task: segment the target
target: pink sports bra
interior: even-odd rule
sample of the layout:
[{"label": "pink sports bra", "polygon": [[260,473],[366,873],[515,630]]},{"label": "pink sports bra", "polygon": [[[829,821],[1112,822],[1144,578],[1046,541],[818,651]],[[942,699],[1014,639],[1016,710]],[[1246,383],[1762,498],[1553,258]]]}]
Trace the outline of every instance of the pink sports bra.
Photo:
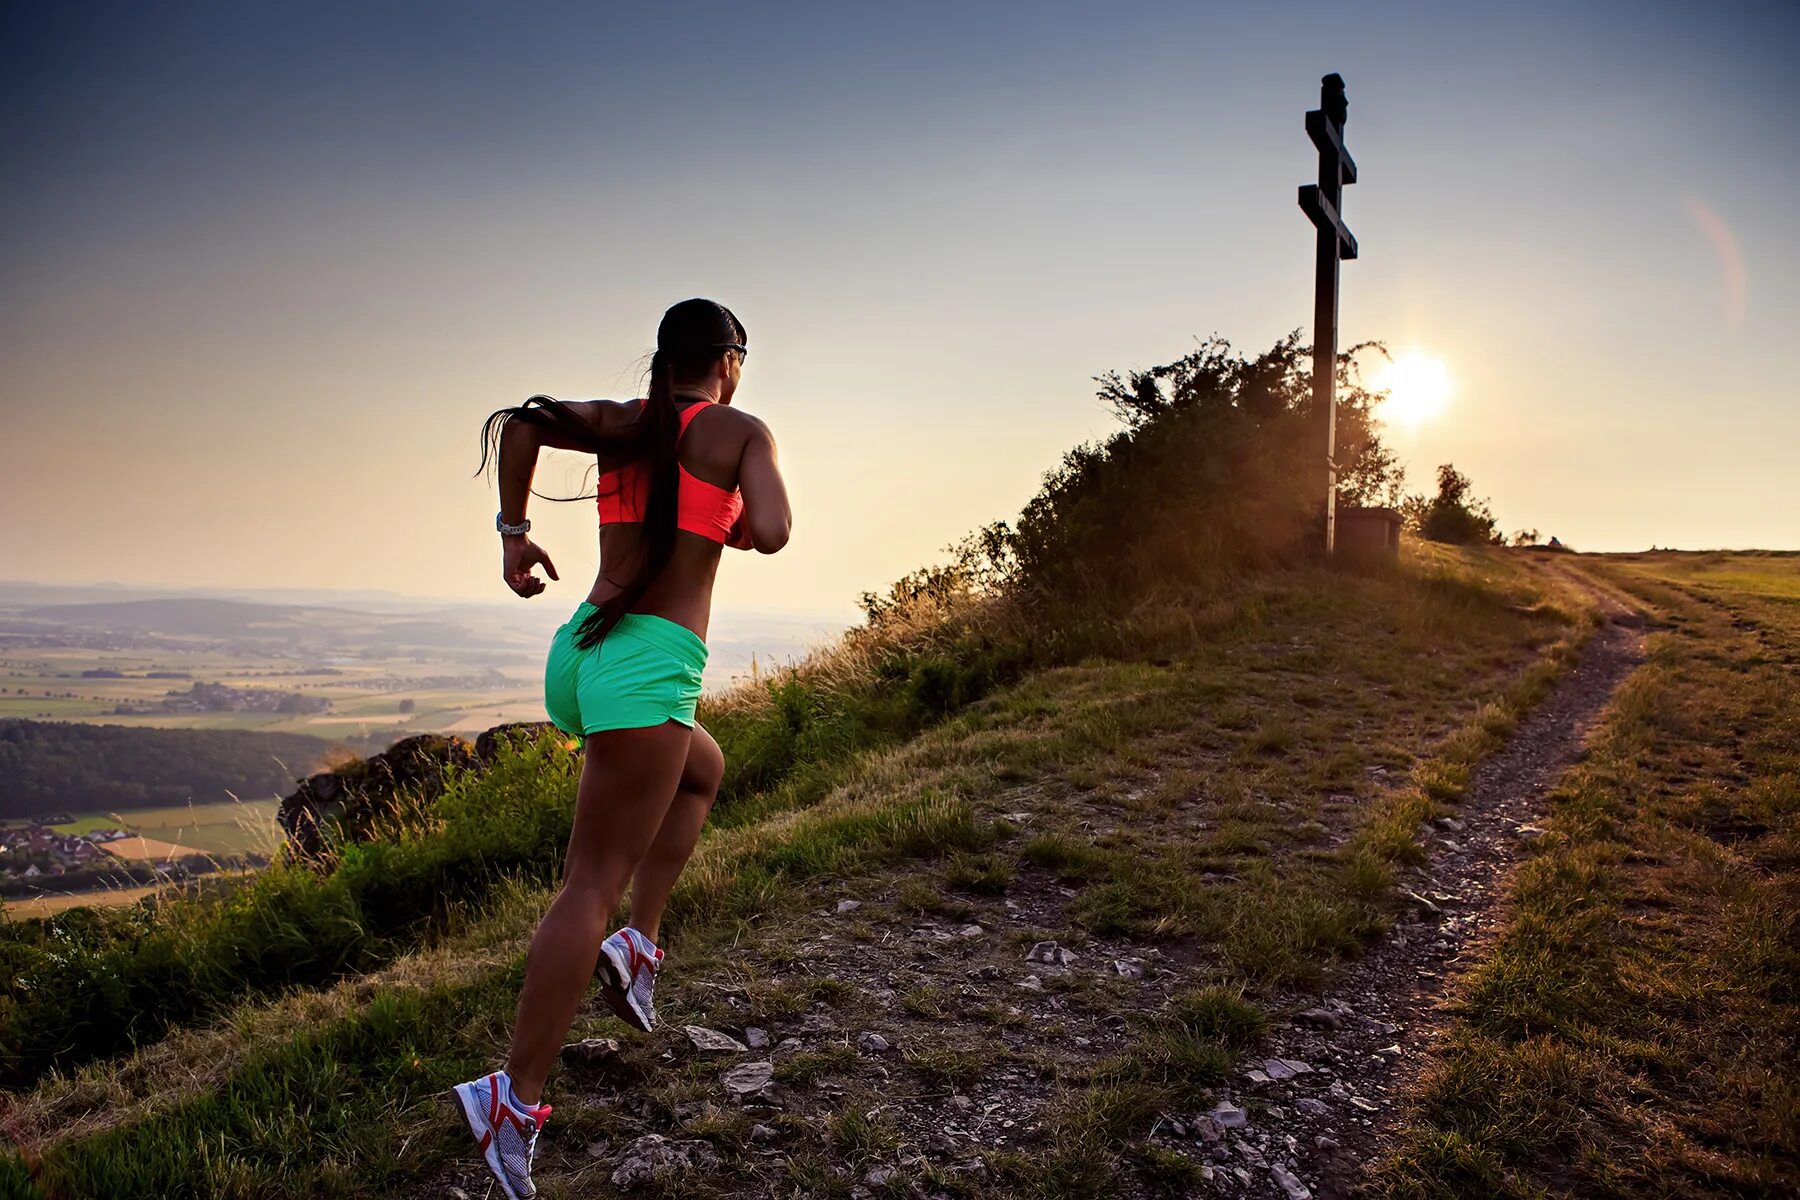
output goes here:
[{"label": "pink sports bra", "polygon": [[[738,488],[728,490],[696,477],[678,462],[679,478],[677,527],[723,544],[742,510],[743,500]],[[599,524],[642,522],[650,486],[649,464],[639,461],[614,471],[604,471],[600,473],[597,500]],[[677,443],[698,411],[717,402],[706,400],[692,403],[679,413],[680,426]]]}]

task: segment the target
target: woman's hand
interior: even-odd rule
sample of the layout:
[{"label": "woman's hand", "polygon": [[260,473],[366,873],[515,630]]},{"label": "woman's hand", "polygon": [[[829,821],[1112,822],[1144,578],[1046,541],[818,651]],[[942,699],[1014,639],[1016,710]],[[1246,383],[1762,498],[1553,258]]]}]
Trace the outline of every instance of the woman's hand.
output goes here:
[{"label": "woman's hand", "polygon": [[533,567],[541,563],[551,580],[559,580],[558,575],[548,555],[527,537],[522,535],[515,537],[503,537],[503,577],[510,588],[521,597],[529,598],[543,591],[547,584],[532,573]]}]

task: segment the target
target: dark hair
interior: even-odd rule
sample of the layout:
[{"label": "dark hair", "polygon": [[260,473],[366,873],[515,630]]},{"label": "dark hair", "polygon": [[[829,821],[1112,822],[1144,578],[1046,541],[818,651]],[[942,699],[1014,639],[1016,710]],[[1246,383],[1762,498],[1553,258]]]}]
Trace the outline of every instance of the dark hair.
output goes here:
[{"label": "dark hair", "polygon": [[[680,427],[671,392],[673,382],[703,376],[725,351],[747,347],[746,330],[730,310],[714,301],[696,298],[683,301],[667,309],[658,327],[656,349],[650,361],[646,402],[639,415],[617,432],[605,435],[561,402],[546,395],[531,396],[522,406],[499,409],[488,417],[481,430],[482,460],[476,474],[484,472],[491,458],[496,462],[504,424],[515,419],[559,432],[596,455],[602,474],[636,462],[647,462],[651,481],[637,563],[623,589],[588,616],[577,630],[576,645],[584,649],[596,645],[640,599],[671,559],[675,544],[679,477],[676,445]],[[593,499],[597,496],[544,497],[534,489],[532,494],[556,502]]]}]

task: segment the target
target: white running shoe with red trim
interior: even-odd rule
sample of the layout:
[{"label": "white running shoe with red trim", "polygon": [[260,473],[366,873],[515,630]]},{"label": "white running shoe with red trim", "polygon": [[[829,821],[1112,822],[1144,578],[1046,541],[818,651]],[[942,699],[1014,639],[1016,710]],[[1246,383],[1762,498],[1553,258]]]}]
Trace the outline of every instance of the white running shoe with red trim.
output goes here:
[{"label": "white running shoe with red trim", "polygon": [[663,959],[663,952],[635,928],[627,926],[609,936],[603,944],[599,970],[602,996],[617,1015],[632,1026],[646,1032],[655,1026],[654,993],[656,975]]},{"label": "white running shoe with red trim", "polygon": [[552,1110],[548,1103],[529,1108],[511,1103],[510,1081],[503,1070],[457,1086],[454,1090],[484,1158],[509,1200],[532,1200],[537,1190],[531,1178],[531,1166],[538,1134]]}]

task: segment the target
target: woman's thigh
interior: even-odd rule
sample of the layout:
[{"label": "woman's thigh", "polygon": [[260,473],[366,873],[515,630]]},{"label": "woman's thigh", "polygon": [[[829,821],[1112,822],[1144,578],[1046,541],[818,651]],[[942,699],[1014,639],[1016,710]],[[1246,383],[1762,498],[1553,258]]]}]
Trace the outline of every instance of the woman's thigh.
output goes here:
[{"label": "woman's thigh", "polygon": [[565,880],[583,882],[593,873],[627,874],[651,844],[682,779],[689,758],[693,729],[671,719],[655,726],[599,731],[586,736],[582,771],[578,786],[574,823],[565,864]]}]

